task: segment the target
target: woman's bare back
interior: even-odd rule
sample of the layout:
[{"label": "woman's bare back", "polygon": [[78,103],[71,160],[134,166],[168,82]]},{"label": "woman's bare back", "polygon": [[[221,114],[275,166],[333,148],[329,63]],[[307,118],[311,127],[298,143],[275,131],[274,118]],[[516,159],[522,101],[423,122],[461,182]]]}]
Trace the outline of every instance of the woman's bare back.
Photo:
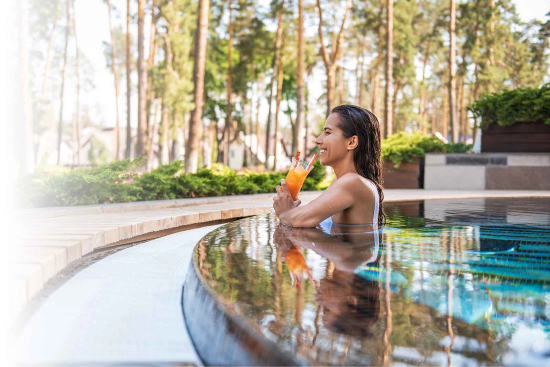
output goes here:
[{"label": "woman's bare back", "polygon": [[[338,213],[332,215],[332,222],[340,224],[358,224],[377,223],[378,219],[378,205],[379,201],[377,188],[372,182],[358,174],[353,173],[349,173],[346,175],[354,175],[353,183],[352,184],[353,190],[351,190],[354,198],[354,205],[345,209]],[[326,190],[335,189],[332,185]]]}]

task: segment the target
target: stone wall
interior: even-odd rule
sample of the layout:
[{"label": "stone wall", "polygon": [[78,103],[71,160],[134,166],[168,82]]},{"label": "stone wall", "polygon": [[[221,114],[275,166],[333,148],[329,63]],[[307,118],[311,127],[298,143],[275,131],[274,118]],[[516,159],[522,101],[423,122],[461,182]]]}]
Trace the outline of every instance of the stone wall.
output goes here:
[{"label": "stone wall", "polygon": [[424,184],[425,189],[446,190],[531,190],[550,190],[550,154],[542,153],[483,153],[479,154],[426,154]]}]

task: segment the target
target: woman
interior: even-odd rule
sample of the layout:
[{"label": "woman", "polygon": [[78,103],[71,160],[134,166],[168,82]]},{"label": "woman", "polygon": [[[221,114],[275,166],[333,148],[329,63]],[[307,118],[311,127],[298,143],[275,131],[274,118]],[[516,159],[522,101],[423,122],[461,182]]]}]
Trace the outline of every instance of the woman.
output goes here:
[{"label": "woman", "polygon": [[328,188],[316,199],[304,206],[300,206],[300,200],[293,201],[285,182],[281,180],[281,186],[277,186],[277,195],[274,199],[274,209],[280,221],[285,224],[295,227],[314,227],[324,220],[331,217],[334,224],[366,224],[381,225],[384,219],[382,207],[383,196],[381,184],[380,140],[380,132],[379,123],[375,115],[369,111],[360,107],[351,105],[342,105],[334,108],[325,123],[322,134],[317,138],[316,143],[320,150],[320,161],[322,165],[333,167],[336,177]]}]

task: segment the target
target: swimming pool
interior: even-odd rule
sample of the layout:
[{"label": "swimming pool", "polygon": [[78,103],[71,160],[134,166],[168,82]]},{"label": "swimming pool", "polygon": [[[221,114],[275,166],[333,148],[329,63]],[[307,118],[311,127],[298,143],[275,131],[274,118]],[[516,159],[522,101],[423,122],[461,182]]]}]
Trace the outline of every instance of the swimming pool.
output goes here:
[{"label": "swimming pool", "polygon": [[319,229],[296,229],[280,226],[274,214],[243,219],[223,226],[204,237],[197,246],[184,289],[183,306],[191,336],[200,355],[207,364],[426,365],[537,365],[550,364],[550,199],[495,199],[439,200],[386,204],[387,224],[382,228],[355,226],[338,226],[325,223]]}]

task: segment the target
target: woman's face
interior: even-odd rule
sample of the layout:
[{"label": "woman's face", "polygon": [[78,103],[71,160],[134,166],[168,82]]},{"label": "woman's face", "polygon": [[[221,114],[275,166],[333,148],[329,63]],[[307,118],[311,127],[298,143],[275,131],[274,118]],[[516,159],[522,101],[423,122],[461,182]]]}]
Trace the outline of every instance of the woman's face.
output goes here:
[{"label": "woman's face", "polygon": [[348,139],[345,138],[342,131],[338,126],[341,117],[335,113],[330,114],[325,123],[322,134],[317,138],[315,142],[320,149],[320,163],[325,166],[332,166],[332,164],[344,158],[348,152],[347,143]]}]

